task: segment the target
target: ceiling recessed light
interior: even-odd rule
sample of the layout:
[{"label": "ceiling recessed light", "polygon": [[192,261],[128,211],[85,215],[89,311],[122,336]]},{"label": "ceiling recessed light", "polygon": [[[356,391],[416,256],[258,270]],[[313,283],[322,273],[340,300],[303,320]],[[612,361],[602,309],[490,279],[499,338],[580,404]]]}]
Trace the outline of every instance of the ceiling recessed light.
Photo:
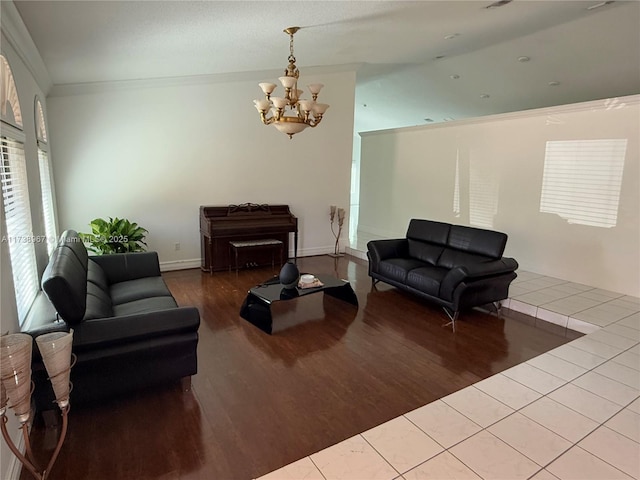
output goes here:
[{"label": "ceiling recessed light", "polygon": [[518,62],[528,62],[530,61],[530,57],[526,56],[521,56],[517,58]]},{"label": "ceiling recessed light", "polygon": [[437,56],[436,55],[435,59],[441,59],[446,57],[446,55],[442,54]]},{"label": "ceiling recessed light", "polygon": [[445,117],[442,119],[446,122],[452,121],[455,119],[451,117]]},{"label": "ceiling recessed light", "polygon": [[560,84],[560,82],[556,81],[552,81],[548,82],[548,85],[551,86],[559,86]]},{"label": "ceiling recessed light", "polygon": [[481,94],[480,93],[480,98],[485,99],[490,98],[490,95],[485,93]]},{"label": "ceiling recessed light", "polygon": [[455,38],[461,34],[458,33],[454,33],[445,36],[444,39],[449,40]]},{"label": "ceiling recessed light", "polygon": [[429,123],[435,121],[431,118],[425,118],[424,121]]},{"label": "ceiling recessed light", "polygon": [[450,75],[450,78],[456,80],[460,78],[461,77],[457,74],[452,74],[454,75]]},{"label": "ceiling recessed light", "polygon": [[367,107],[367,104],[366,103],[361,106],[366,107]]}]

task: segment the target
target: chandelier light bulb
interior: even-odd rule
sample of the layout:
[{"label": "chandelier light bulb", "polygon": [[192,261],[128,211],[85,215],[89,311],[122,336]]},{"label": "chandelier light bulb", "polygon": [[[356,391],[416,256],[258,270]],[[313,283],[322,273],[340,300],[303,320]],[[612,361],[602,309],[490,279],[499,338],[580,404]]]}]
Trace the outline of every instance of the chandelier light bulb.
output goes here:
[{"label": "chandelier light bulb", "polygon": [[307,85],[307,87],[311,93],[317,95],[324,86],[323,84],[317,83],[315,84],[311,84]]},{"label": "chandelier light bulb", "polygon": [[270,95],[275,89],[277,85],[273,83],[259,83],[260,88],[262,89],[265,94],[266,95]]},{"label": "chandelier light bulb", "polygon": [[269,100],[265,99],[260,99],[258,100],[254,100],[254,104],[255,104],[257,110],[261,112],[266,112],[270,109],[270,104]]},{"label": "chandelier light bulb", "polygon": [[317,103],[313,105],[313,111],[315,115],[323,115],[329,107],[329,105],[327,104]]},{"label": "chandelier light bulb", "polygon": [[294,87],[296,83],[297,79],[295,77],[283,76],[284,77],[279,77],[279,80],[284,88],[286,88],[290,89]]}]

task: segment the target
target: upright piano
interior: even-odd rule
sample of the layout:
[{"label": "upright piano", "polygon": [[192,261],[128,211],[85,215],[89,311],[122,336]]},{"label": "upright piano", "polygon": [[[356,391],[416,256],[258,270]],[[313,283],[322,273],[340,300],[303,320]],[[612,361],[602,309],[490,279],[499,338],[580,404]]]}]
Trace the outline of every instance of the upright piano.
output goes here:
[{"label": "upright piano", "polygon": [[[229,241],[245,241],[269,239],[279,240],[283,242],[283,249],[286,257],[289,251],[289,239],[290,233],[294,233],[294,255],[297,259],[298,229],[298,220],[291,212],[288,205],[247,204],[220,206],[200,206],[201,259],[201,270],[211,272],[229,269],[232,262],[229,245]],[[257,251],[252,259],[251,263],[259,265],[270,265],[272,260],[271,256],[262,255]]]}]

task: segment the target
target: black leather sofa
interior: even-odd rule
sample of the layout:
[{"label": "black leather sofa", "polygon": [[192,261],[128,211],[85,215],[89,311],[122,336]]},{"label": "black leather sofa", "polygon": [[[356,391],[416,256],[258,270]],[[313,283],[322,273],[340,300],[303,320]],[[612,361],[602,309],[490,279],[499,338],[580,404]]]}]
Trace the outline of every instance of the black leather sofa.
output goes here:
[{"label": "black leather sofa", "polygon": [[[114,254],[90,257],[77,232],[68,229],[62,236],[51,256],[42,278],[42,288],[57,313],[53,317],[44,315],[31,324],[26,332],[35,337],[43,333],[74,330],[72,350],[78,359],[71,371],[71,403],[75,405],[99,400],[157,384],[181,380],[189,387],[190,376],[197,373],[197,348],[200,317],[197,308],[178,306],[161,276],[157,254],[153,252]],[[38,351],[34,347],[33,378],[35,385],[33,396],[38,412],[55,408],[53,392]]]},{"label": "black leather sofa", "polygon": [[372,279],[372,288],[379,280],[441,305],[450,318],[453,330],[460,310],[494,303],[499,312],[499,301],[507,298],[509,285],[517,276],[515,272],[519,265],[513,258],[502,257],[508,236],[499,232],[420,219],[411,219],[405,239],[372,240],[368,242],[369,275]]}]

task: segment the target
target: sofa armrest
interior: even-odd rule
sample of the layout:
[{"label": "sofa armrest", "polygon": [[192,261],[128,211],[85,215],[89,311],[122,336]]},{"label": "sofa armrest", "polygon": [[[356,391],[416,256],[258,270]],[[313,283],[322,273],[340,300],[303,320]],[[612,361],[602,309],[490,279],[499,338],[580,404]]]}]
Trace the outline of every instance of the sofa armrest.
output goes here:
[{"label": "sofa armrest", "polygon": [[[34,340],[39,336],[50,333],[61,332],[69,332],[72,326],[63,321],[57,321],[46,324],[38,326],[22,332],[28,334],[32,336]],[[32,348],[34,353],[38,349]]]},{"label": "sofa armrest", "polygon": [[200,322],[199,310],[194,307],[179,307],[168,309],[115,317],[111,317],[87,320],[74,327],[74,351],[88,351],[109,346],[134,342],[151,338],[189,332],[197,332]]},{"label": "sofa armrest", "polygon": [[103,270],[109,284],[117,283],[136,279],[161,275],[157,252],[133,252],[131,253],[121,253],[92,256],[88,259],[98,264]]},{"label": "sofa armrest", "polygon": [[507,257],[503,257],[496,260],[490,260],[483,262],[471,263],[467,265],[454,267],[446,274],[441,283],[440,288],[440,296],[448,300],[452,299],[453,293],[457,286],[464,281],[503,275],[513,272],[518,268],[518,264],[515,259]]},{"label": "sofa armrest", "polygon": [[367,243],[367,247],[370,261],[376,266],[381,261],[390,258],[408,257],[408,241],[405,237],[401,239],[372,240]]}]

